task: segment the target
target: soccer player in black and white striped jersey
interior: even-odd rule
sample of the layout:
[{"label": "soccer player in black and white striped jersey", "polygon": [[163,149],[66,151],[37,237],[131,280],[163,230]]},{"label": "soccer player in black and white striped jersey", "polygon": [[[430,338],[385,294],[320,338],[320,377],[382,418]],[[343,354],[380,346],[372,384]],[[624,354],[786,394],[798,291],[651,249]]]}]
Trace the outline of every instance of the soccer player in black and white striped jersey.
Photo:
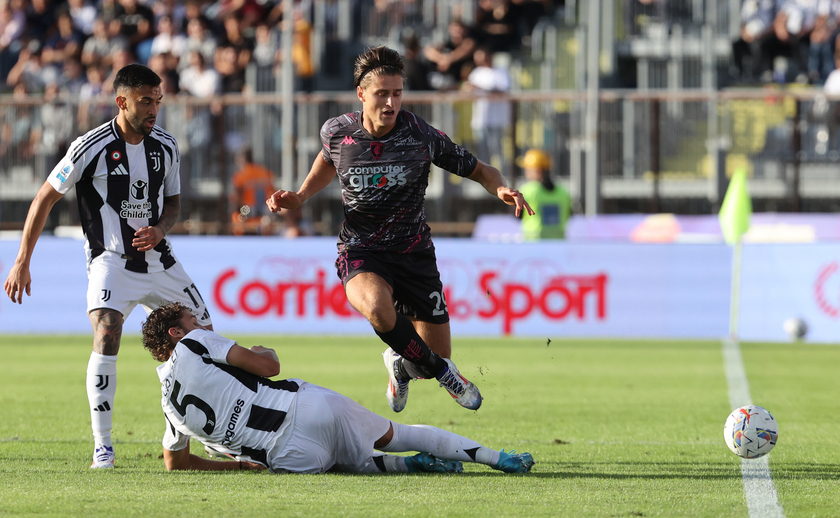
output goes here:
[{"label": "soccer player in black and white striped jersey", "polygon": [[166,235],[178,218],[180,207],[179,149],[174,137],[154,124],[162,99],[160,77],[144,65],[132,64],[119,70],[114,80],[115,100],[120,112],[114,119],[76,139],[41,187],[29,209],[18,254],[3,287],[13,302],[22,303],[24,290],[29,296],[31,280],[29,267],[34,248],[52,208],[75,184],[82,228],[85,234],[88,278],[87,309],[94,333],[93,348],[87,370],[86,382],[95,445],[92,468],[110,468],[114,466],[114,452],[111,438],[112,418],[116,388],[116,363],[124,319],[140,303],[148,313],[165,301],[178,301],[190,306],[205,327],[211,326],[208,310],[194,284],[174,255]]},{"label": "soccer player in black and white striped jersey", "polygon": [[[481,463],[508,473],[528,473],[535,462],[530,454],[493,450],[465,437],[431,426],[397,424],[373,413],[346,396],[299,379],[273,380],[266,378],[279,374],[280,362],[274,350],[260,346],[245,349],[232,340],[203,328],[189,310],[180,304],[168,304],[155,309],[143,324],[143,344],[161,364],[157,370],[161,385],[161,401],[166,423],[163,441],[163,458],[167,469],[216,470],[269,469],[276,473],[323,473],[331,469],[353,473],[462,472],[462,462]],[[234,458],[238,463],[208,460],[190,453],[190,437],[203,443],[209,452]],[[375,453],[374,448],[383,452],[419,451],[418,455],[407,457]]]}]

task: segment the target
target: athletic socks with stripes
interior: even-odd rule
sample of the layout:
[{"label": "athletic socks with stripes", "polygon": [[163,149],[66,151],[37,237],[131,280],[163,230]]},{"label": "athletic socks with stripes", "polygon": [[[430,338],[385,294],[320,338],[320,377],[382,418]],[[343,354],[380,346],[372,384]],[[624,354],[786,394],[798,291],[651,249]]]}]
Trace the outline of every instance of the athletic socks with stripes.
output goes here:
[{"label": "athletic socks with stripes", "polygon": [[112,420],[114,399],[116,390],[116,369],[117,355],[103,355],[92,351],[88,365],[86,377],[86,386],[91,414],[91,425],[96,445],[112,446],[111,439]]},{"label": "athletic socks with stripes", "polygon": [[400,362],[401,372],[397,372],[398,379],[405,380],[420,377],[429,379],[434,378],[437,373],[446,368],[446,362],[432,351],[419,335],[409,319],[401,313],[397,313],[396,323],[392,331],[382,332],[376,331],[377,335],[398,354],[408,361]]},{"label": "athletic socks with stripes", "polygon": [[430,453],[441,459],[480,463],[486,465],[493,466],[499,462],[500,452],[483,446],[479,443],[451,432],[435,427],[424,425],[404,425],[397,423],[392,423],[393,429],[393,437],[390,443],[379,449],[384,452],[402,452],[413,451]]}]

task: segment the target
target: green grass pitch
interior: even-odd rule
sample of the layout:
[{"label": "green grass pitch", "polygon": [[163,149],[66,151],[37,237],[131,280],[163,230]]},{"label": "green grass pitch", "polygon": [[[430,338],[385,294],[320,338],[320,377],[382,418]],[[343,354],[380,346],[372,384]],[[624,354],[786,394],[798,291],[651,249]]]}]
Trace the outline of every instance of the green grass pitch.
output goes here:
[{"label": "green grass pitch", "polygon": [[[276,348],[282,364],[281,377],[299,377],[346,394],[377,413],[402,423],[435,425],[472,438],[490,447],[532,452],[537,463],[531,475],[506,475],[478,465],[467,465],[461,475],[273,475],[266,473],[165,472],[160,443],[164,425],[154,361],[141,347],[137,336],[125,336],[120,354],[114,423],[117,469],[104,471],[88,469],[92,448],[84,376],[90,349],[90,336],[0,336],[0,516],[273,516],[458,517],[555,516],[632,517],[671,516],[748,517],[739,459],[727,450],[722,438],[722,426],[730,410],[720,342],[699,342],[544,339],[454,339],[453,357],[463,374],[478,385],[485,399],[477,413],[460,408],[433,380],[412,382],[407,410],[393,415],[384,397],[386,377],[380,354],[384,347],[373,334],[369,337],[321,337],[235,336],[244,347],[259,344]],[[805,344],[741,344],[753,402],[771,410],[780,425],[780,439],[768,462],[780,502],[786,517],[827,517],[840,515],[840,452],[838,378],[840,347]]]}]

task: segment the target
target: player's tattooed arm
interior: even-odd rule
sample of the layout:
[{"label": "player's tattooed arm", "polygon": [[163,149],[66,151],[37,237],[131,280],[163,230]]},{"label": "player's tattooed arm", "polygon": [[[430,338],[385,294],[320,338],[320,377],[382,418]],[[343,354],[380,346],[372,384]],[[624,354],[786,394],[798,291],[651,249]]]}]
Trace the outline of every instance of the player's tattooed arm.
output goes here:
[{"label": "player's tattooed arm", "polygon": [[151,250],[161,242],[178,219],[180,211],[180,195],[165,197],[161,216],[158,222],[155,226],[149,226],[141,228],[135,232],[132,244],[138,251],[145,252]]},{"label": "player's tattooed arm", "polygon": [[88,314],[92,325],[94,334],[93,351],[99,354],[106,355],[117,355],[119,349],[123,324],[123,318],[121,313],[111,309],[102,308],[93,310]]},{"label": "player's tattooed arm", "polygon": [[162,228],[165,236],[176,222],[179,216],[181,207],[180,200],[180,195],[175,195],[173,196],[165,197],[161,217],[156,227]]}]

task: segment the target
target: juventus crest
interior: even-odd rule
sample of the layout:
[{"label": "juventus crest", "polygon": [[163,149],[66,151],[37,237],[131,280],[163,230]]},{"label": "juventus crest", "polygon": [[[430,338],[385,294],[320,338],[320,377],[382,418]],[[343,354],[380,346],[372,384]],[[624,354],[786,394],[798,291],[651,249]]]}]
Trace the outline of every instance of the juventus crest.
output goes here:
[{"label": "juventus crest", "polygon": [[152,166],[155,172],[160,172],[162,164],[161,159],[162,161],[161,152],[159,151],[152,151],[148,154],[151,161]]}]

